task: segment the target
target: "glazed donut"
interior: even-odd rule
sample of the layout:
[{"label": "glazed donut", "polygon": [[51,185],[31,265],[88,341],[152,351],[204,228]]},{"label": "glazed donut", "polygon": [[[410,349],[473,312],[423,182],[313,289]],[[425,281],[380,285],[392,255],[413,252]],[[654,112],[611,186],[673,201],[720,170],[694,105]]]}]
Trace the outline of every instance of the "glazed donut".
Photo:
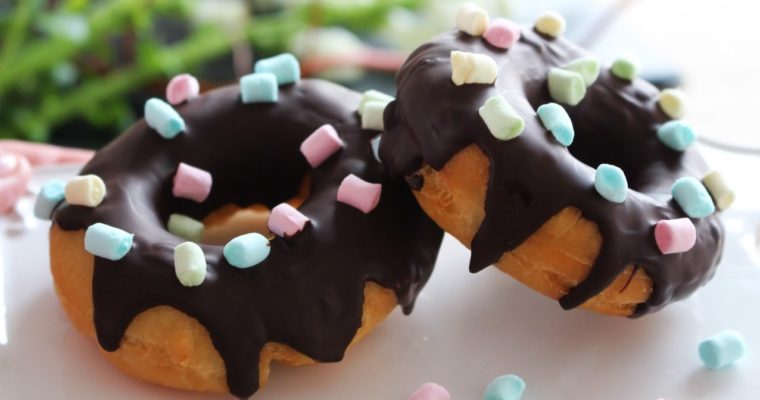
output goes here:
[{"label": "glazed donut", "polygon": [[395,174],[404,174],[422,207],[441,227],[471,249],[470,271],[477,272],[492,264],[538,292],[557,300],[564,309],[579,307],[613,315],[640,316],[691,294],[713,277],[723,248],[723,227],[713,211],[713,196],[720,209],[730,204],[733,194],[717,173],[710,174],[702,184],[699,180],[709,170],[693,146],[686,148],[694,139],[693,130],[683,121],[670,122],[682,114],[683,93],[672,90],[660,91],[635,75],[636,64],[628,59],[617,60],[611,69],[601,68],[592,55],[560,36],[565,22],[555,14],[544,14],[531,29],[500,19],[490,21],[470,5],[458,13],[458,30],[445,33],[418,47],[397,73],[398,98],[385,109],[380,157]]},{"label": "glazed donut", "polygon": [[[408,314],[417,295],[430,276],[443,233],[420,209],[403,179],[391,179],[373,153],[370,140],[379,133],[362,129],[356,112],[361,96],[334,84],[316,80],[283,81],[282,75],[258,72],[242,79],[240,85],[214,90],[199,96],[169,97],[172,103],[186,101],[175,109],[156,98],[146,103],[146,116],[100,152],[63,189],[51,183],[37,203],[55,202],[62,190],[65,201],[53,208],[50,253],[55,289],[72,323],[86,335],[96,338],[106,358],[129,375],[167,386],[197,391],[228,392],[240,397],[252,396],[266,381],[272,359],[292,366],[341,360],[347,348],[385,318],[399,303]],[[213,237],[207,241],[195,229],[203,218]],[[232,221],[240,210],[257,217],[242,220],[247,229]],[[225,247],[207,242],[222,242],[227,223],[238,237],[227,236]],[[282,206],[287,201],[298,208]]]}]

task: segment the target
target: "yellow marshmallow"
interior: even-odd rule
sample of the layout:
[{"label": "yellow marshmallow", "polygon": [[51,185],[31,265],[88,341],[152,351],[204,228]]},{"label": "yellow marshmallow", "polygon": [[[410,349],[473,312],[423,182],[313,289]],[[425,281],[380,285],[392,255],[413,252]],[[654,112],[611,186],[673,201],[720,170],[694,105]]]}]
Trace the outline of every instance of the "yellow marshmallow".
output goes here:
[{"label": "yellow marshmallow", "polygon": [[90,207],[96,207],[101,204],[106,194],[106,188],[105,184],[101,178],[95,175],[87,175],[74,177],[66,184],[65,191],[65,199],[68,204],[85,206]]},{"label": "yellow marshmallow", "polygon": [[471,83],[492,84],[497,79],[497,66],[495,61],[490,57],[486,55],[457,51],[452,51],[450,56],[452,71],[452,80],[454,84],[458,86]]}]

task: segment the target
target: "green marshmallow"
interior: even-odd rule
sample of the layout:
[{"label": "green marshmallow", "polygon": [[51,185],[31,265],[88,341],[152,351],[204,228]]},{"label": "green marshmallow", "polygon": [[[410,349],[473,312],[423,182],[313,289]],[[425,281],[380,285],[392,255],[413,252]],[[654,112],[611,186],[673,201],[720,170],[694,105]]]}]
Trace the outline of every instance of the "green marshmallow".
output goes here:
[{"label": "green marshmallow", "polygon": [[600,73],[600,62],[596,58],[590,57],[581,57],[570,62],[563,67],[566,70],[575,72],[581,75],[584,81],[586,88],[590,86],[597,80]]},{"label": "green marshmallow", "polygon": [[175,273],[182,286],[191,287],[199,286],[205,280],[207,269],[207,265],[204,253],[201,247],[194,243],[190,242],[185,242],[175,247],[174,254]]},{"label": "green marshmallow", "polygon": [[479,114],[495,138],[505,141],[513,139],[520,135],[524,128],[525,124],[523,119],[516,112],[503,96],[497,95],[488,99],[483,106],[479,108]]},{"label": "green marshmallow", "polygon": [[366,90],[362,95],[360,102],[358,111],[359,115],[362,115],[366,104],[372,102],[378,102],[382,103],[386,105],[395,99],[394,97],[376,90]]},{"label": "green marshmallow", "polygon": [[203,223],[187,216],[180,214],[171,214],[168,221],[167,230],[171,233],[189,241],[199,242],[201,239],[204,231],[204,227]]},{"label": "green marshmallow", "polygon": [[573,106],[577,105],[585,97],[586,91],[586,84],[583,77],[579,73],[572,71],[559,68],[552,68],[549,73],[548,78],[548,83],[550,95],[555,101]]},{"label": "green marshmallow", "polygon": [[621,79],[632,81],[637,77],[640,69],[640,64],[637,59],[631,56],[624,56],[619,58],[614,61],[611,67],[611,73],[615,76]]}]

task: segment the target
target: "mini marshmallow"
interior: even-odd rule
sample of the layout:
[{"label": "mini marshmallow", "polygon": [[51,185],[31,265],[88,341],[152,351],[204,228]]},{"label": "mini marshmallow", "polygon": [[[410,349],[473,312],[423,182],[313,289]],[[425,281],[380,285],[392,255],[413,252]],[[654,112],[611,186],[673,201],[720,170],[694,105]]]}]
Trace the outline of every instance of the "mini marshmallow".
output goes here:
[{"label": "mini marshmallow", "polygon": [[254,72],[259,73],[265,72],[274,74],[279,85],[294,83],[300,80],[300,66],[295,56],[289,53],[285,53],[269,58],[259,60],[254,67]]},{"label": "mini marshmallow", "polygon": [[496,378],[486,387],[483,400],[519,400],[524,392],[526,387],[525,382],[519,377],[515,375],[505,375]]},{"label": "mini marshmallow", "polygon": [[678,89],[665,89],[660,94],[658,101],[660,107],[671,119],[679,119],[683,117],[686,111],[687,105],[687,98],[684,92]]},{"label": "mini marshmallow", "polygon": [[285,238],[292,237],[301,232],[310,219],[297,210],[297,209],[286,203],[281,203],[271,210],[267,223],[268,229],[276,235]]},{"label": "mini marshmallow", "polygon": [[65,187],[65,199],[68,204],[73,205],[77,205],[91,207],[96,207],[101,204],[106,194],[106,187],[104,181],[99,177],[95,175],[84,175],[75,177],[69,180]]},{"label": "mini marshmallow", "polygon": [[509,20],[502,18],[495,18],[489,25],[483,36],[488,43],[495,47],[503,49],[507,49],[513,46],[520,38],[521,34],[519,25]]},{"label": "mini marshmallow", "polygon": [[167,230],[171,233],[184,239],[195,242],[199,242],[202,238],[205,228],[204,224],[202,222],[185,215],[175,213],[170,215],[167,224]]},{"label": "mini marshmallow", "polygon": [[268,257],[271,250],[270,244],[266,237],[258,233],[251,233],[239,236],[233,239],[226,244],[223,249],[223,255],[229,264],[237,268],[250,268],[262,262]]},{"label": "mini marshmallow", "polygon": [[681,177],[673,184],[671,190],[673,197],[685,213],[692,218],[702,218],[710,215],[715,211],[715,207],[713,201],[704,185],[696,179],[692,177]]},{"label": "mini marshmallow", "polygon": [[182,285],[188,287],[195,287],[201,285],[205,279],[207,270],[207,264],[203,250],[200,246],[192,242],[185,242],[176,246],[174,250],[174,267],[176,276]]},{"label": "mini marshmallow", "polygon": [[673,120],[667,122],[660,127],[657,132],[657,136],[660,141],[668,147],[677,151],[683,151],[685,150],[696,141],[696,135],[690,125],[687,124],[679,120]]},{"label": "mini marshmallow", "polygon": [[640,63],[637,58],[631,55],[624,55],[613,61],[610,71],[613,75],[621,79],[631,81],[637,77],[640,70]]},{"label": "mini marshmallow", "polygon": [[600,164],[596,171],[594,185],[597,192],[603,197],[611,202],[622,203],[626,200],[628,185],[626,177],[622,169],[616,166],[608,164]]},{"label": "mini marshmallow", "polygon": [[452,70],[452,74],[451,78],[453,83],[458,86],[465,84],[493,84],[497,77],[497,66],[495,61],[488,55],[456,51],[451,51],[450,55],[450,59]]},{"label": "mini marshmallow", "polygon": [[713,199],[718,209],[722,211],[730,207],[735,199],[735,193],[728,183],[725,180],[721,173],[717,171],[711,171],[703,177],[702,181]]},{"label": "mini marshmallow", "polygon": [[435,383],[425,383],[419,388],[410,396],[409,400],[450,400],[451,397],[448,391],[443,387]]},{"label": "mini marshmallow", "polygon": [[548,75],[548,86],[551,97],[557,102],[574,106],[580,103],[586,95],[586,82],[581,74],[576,72],[559,68],[552,68]]},{"label": "mini marshmallow", "polygon": [[489,17],[487,12],[476,4],[468,2],[461,5],[457,11],[456,16],[456,25],[459,30],[467,33],[473,36],[481,36],[487,30],[489,23]]},{"label": "mini marshmallow", "polygon": [[694,225],[689,218],[680,218],[669,220],[661,220],[656,223],[654,233],[656,243],[660,251],[664,254],[682,253],[692,249],[696,242],[696,230]]},{"label": "mini marshmallow", "polygon": [[34,216],[43,220],[50,220],[54,209],[59,204],[65,199],[65,190],[66,184],[62,181],[58,180],[55,180],[44,183],[39,192],[34,205]]},{"label": "mini marshmallow", "polygon": [[364,106],[369,102],[381,102],[387,104],[395,100],[395,98],[387,94],[386,94],[373,89],[364,92],[361,97],[358,112],[361,116],[364,111]]},{"label": "mini marshmallow", "polygon": [[581,57],[570,62],[562,68],[566,70],[578,73],[583,79],[586,87],[590,86],[598,79],[600,72],[600,63],[598,59],[591,57]]},{"label": "mini marshmallow", "polygon": [[166,88],[166,97],[169,103],[173,105],[177,105],[195,98],[198,97],[200,90],[200,86],[198,80],[193,76],[189,74],[181,74],[172,78],[169,82]]},{"label": "mini marshmallow", "polygon": [[562,15],[553,11],[548,11],[541,14],[536,20],[534,26],[536,31],[552,38],[556,38],[563,35],[566,28],[566,22]]},{"label": "mini marshmallow", "polygon": [[120,229],[101,223],[95,223],[86,229],[84,242],[85,250],[91,254],[96,256],[114,261],[120,260],[128,254],[133,245],[134,235]]},{"label": "mini marshmallow", "polygon": [[9,153],[0,153],[0,178],[5,178],[3,177],[9,176],[16,170],[19,164],[18,158],[15,154]]},{"label": "mini marshmallow", "polygon": [[724,330],[708,338],[700,343],[698,349],[699,356],[705,366],[710,369],[719,369],[732,364],[742,358],[745,354],[747,350],[746,342],[742,334],[733,330]]},{"label": "mini marshmallow", "polygon": [[247,104],[256,103],[273,103],[278,101],[278,92],[277,79],[275,75],[271,73],[253,73],[241,77],[239,83],[242,102]]},{"label": "mini marshmallow", "polygon": [[337,194],[337,200],[358,209],[367,214],[373,210],[379,202],[381,195],[382,185],[377,183],[370,183],[350,173],[340,184]]},{"label": "mini marshmallow", "polygon": [[362,129],[382,131],[384,130],[384,122],[383,115],[387,103],[379,101],[370,101],[365,104],[361,118]]},{"label": "mini marshmallow", "polygon": [[489,98],[479,109],[479,114],[494,137],[504,141],[513,139],[520,135],[524,128],[525,124],[523,119],[516,112],[503,96],[496,95]]},{"label": "mini marshmallow", "polygon": [[166,139],[171,139],[175,137],[186,129],[185,123],[181,116],[168,104],[157,98],[151,98],[145,103],[144,110],[145,121],[150,127],[157,131],[160,135]]},{"label": "mini marshmallow", "polygon": [[176,197],[189,199],[199,203],[205,201],[211,191],[213,181],[212,176],[209,172],[189,165],[184,163],[180,163],[174,176],[172,194]]},{"label": "mini marshmallow", "polygon": [[325,124],[320,127],[301,143],[300,150],[307,160],[307,161],[314,169],[318,166],[333,154],[344,147],[344,142],[341,140],[333,126],[329,124]]},{"label": "mini marshmallow", "polygon": [[380,143],[382,135],[378,135],[371,139],[370,144],[372,152],[374,157],[378,162],[382,163],[382,161],[380,157]]},{"label": "mini marshmallow", "polygon": [[563,107],[555,103],[550,103],[539,106],[537,113],[544,127],[551,132],[557,141],[564,146],[569,146],[572,144],[574,137],[574,130],[571,119]]}]

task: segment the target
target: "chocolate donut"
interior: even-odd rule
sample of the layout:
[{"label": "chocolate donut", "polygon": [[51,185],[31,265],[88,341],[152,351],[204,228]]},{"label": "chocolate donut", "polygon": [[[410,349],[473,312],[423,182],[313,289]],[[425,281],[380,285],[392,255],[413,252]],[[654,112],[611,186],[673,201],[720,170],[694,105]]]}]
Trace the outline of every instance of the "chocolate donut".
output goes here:
[{"label": "chocolate donut", "polygon": [[[132,375],[173,387],[204,391],[227,391],[239,397],[249,397],[265,382],[272,358],[290,365],[341,361],[348,346],[377,324],[398,304],[410,313],[417,295],[430,276],[443,233],[420,209],[403,179],[393,179],[374,157],[370,141],[378,133],[361,129],[357,109],[361,97],[357,93],[327,82],[307,79],[285,84],[281,76],[262,74],[278,79],[273,92],[265,92],[260,85],[254,95],[275,95],[268,99],[242,99],[239,85],[210,91],[178,107],[176,116],[167,104],[159,103],[165,118],[148,115],[99,152],[82,170],[82,177],[98,176],[104,184],[105,198],[88,205],[61,204],[54,212],[51,234],[51,259],[56,288],[66,311],[79,329],[96,338],[107,358]],[[293,216],[306,218],[297,229],[269,236],[268,257],[250,269],[230,265],[234,256],[219,245],[200,244],[207,267],[204,278],[193,287],[180,284],[173,257],[176,247],[187,240],[167,231],[166,222],[174,214],[197,220],[231,204],[243,209],[255,204],[272,208],[297,196],[305,180],[309,191]],[[86,252],[82,247],[83,236],[99,234],[94,223],[132,234],[113,260]],[[322,160],[309,159],[299,150],[303,142],[329,123],[341,145]],[[185,167],[210,174],[214,182],[206,196],[178,192],[177,181],[205,175],[174,176]],[[364,208],[349,197],[337,202],[351,174],[354,184],[377,185],[379,201]],[[104,234],[93,239],[111,240]]]},{"label": "chocolate donut", "polygon": [[[565,23],[554,14],[543,15],[533,27],[521,27],[501,19],[488,22],[487,15],[468,4],[458,15],[459,30],[443,33],[417,48],[397,73],[398,98],[385,109],[380,158],[394,173],[404,174],[423,208],[439,225],[472,249],[470,270],[475,273],[493,264],[539,292],[558,300],[564,310],[580,306],[608,314],[640,316],[688,296],[712,278],[721,257],[724,233],[717,214],[690,216],[685,213],[681,189],[704,196],[707,190],[696,180],[705,176],[708,166],[693,147],[682,146],[666,138],[668,122],[680,116],[680,92],[662,91],[635,76],[635,65],[622,59],[611,69],[601,68],[589,53],[561,36]],[[675,249],[671,242],[680,232],[681,223],[693,241]],[[679,121],[678,135],[694,133]],[[539,108],[548,104],[553,114],[540,116]],[[618,197],[603,194],[610,184]],[[713,205],[708,194],[709,204],[698,203],[709,211]],[[679,137],[687,145],[694,137]]]}]

